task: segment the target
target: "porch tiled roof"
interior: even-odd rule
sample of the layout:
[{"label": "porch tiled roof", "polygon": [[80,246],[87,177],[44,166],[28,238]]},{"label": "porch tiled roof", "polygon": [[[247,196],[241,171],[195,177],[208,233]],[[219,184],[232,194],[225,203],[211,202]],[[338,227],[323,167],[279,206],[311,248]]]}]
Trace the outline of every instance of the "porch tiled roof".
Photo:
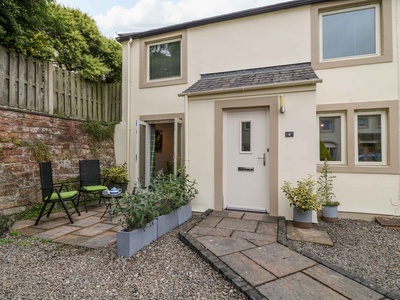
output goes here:
[{"label": "porch tiled roof", "polygon": [[228,91],[232,89],[248,88],[260,86],[265,86],[265,87],[289,83],[295,84],[300,82],[305,84],[321,82],[323,80],[320,80],[312,68],[310,63],[301,63],[295,64],[277,66],[261,68],[257,68],[225,72],[202,74],[200,79],[194,84],[184,91],[181,95],[200,94],[215,91]]}]

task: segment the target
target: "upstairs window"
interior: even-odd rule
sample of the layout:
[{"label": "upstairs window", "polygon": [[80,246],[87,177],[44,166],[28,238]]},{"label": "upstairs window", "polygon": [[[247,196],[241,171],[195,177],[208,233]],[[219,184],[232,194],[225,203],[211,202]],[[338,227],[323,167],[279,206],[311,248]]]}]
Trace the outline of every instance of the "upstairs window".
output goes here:
[{"label": "upstairs window", "polygon": [[372,5],[354,9],[349,9],[321,14],[322,32],[322,60],[326,60],[342,58],[360,56],[379,55],[379,34],[380,30],[379,25],[379,5]]},{"label": "upstairs window", "polygon": [[163,43],[148,45],[148,69],[149,81],[154,80],[166,79],[171,78],[181,78],[181,40],[175,40]]}]

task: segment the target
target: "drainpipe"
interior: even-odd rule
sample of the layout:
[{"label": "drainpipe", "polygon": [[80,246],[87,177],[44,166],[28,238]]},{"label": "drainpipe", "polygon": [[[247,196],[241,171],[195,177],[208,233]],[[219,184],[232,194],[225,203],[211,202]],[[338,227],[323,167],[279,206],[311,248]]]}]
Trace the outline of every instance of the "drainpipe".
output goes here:
[{"label": "drainpipe", "polygon": [[130,170],[131,166],[130,161],[130,155],[131,133],[131,126],[130,113],[131,91],[131,46],[132,40],[131,38],[128,42],[127,55],[127,107],[127,111],[126,116],[127,118],[126,123],[127,121],[126,143],[127,141],[126,148],[126,152],[127,172],[127,176],[130,180]]},{"label": "drainpipe", "polygon": [[187,173],[190,174],[189,165],[189,140],[188,142],[189,136],[189,121],[188,112],[189,114],[188,105],[188,97],[186,94],[184,97],[184,112],[185,124],[184,128],[185,130],[184,134],[185,142],[185,165]]}]

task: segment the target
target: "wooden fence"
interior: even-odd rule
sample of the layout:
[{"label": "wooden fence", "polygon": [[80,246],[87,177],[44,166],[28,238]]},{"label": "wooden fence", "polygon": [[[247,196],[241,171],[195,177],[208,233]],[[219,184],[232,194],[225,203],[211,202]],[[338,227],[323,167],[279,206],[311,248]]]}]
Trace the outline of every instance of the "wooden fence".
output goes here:
[{"label": "wooden fence", "polygon": [[121,83],[117,83],[109,84],[105,83],[93,82],[83,79],[78,73],[67,71],[49,62],[45,62],[13,52],[6,48],[0,46],[0,106],[7,107],[19,110],[39,112],[77,119],[85,119],[110,122],[114,121],[117,122],[121,120],[121,104],[122,94]]}]

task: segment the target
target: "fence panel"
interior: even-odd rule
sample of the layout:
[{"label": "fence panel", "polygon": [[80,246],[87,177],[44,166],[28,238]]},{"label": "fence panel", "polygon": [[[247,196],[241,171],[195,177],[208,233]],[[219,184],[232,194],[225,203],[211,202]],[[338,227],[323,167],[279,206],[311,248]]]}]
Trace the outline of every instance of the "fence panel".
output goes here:
[{"label": "fence panel", "polygon": [[122,98],[121,83],[109,84],[89,81],[82,78],[78,73],[67,71],[60,67],[55,66],[48,62],[43,62],[35,58],[25,56],[14,52],[4,47],[0,46],[0,105],[16,109],[33,111],[47,113],[84,120],[88,119],[108,122],[113,121],[119,122],[121,119],[121,100]]}]

